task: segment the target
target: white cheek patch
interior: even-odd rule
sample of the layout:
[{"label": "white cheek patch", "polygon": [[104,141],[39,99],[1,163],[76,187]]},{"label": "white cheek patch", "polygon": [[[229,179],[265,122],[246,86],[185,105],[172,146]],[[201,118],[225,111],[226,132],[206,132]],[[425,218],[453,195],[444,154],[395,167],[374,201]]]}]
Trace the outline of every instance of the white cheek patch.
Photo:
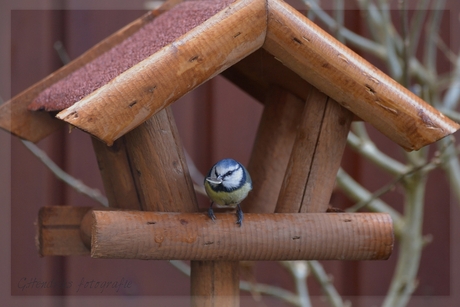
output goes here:
[{"label": "white cheek patch", "polygon": [[232,174],[224,177],[224,179],[222,183],[226,188],[230,189],[239,187],[241,181],[243,177],[243,169],[241,168],[238,169],[232,172]]}]

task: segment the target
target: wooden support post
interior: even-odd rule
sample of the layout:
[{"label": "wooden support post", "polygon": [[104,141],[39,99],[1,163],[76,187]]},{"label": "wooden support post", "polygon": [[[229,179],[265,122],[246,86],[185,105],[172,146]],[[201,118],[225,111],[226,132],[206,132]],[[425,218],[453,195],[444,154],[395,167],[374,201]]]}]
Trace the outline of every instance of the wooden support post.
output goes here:
[{"label": "wooden support post", "polygon": [[138,191],[138,195],[141,206],[144,211],[174,212],[196,212],[198,207],[192,181],[190,177],[180,137],[170,107],[167,107],[148,120],[136,129],[125,135],[124,139],[133,177]]},{"label": "wooden support post", "polygon": [[187,212],[196,212],[198,208],[191,179],[188,170],[179,135],[173,118],[171,109],[167,107],[141,125],[114,143],[114,147],[109,147],[95,139],[93,143],[104,183],[109,200],[109,205],[114,208],[133,209],[148,211]]},{"label": "wooden support post", "polygon": [[[280,260],[368,260],[387,259],[392,251],[393,241],[393,227],[391,218],[388,214],[374,213],[290,213],[268,214],[246,213],[243,227],[235,226],[233,214],[216,213],[217,221],[212,221],[203,213],[169,213],[130,211],[102,211],[94,210],[94,221],[92,232],[92,258],[112,258],[168,260],[213,260],[228,261],[253,260],[269,261]],[[211,274],[205,282],[210,288],[214,279]],[[231,281],[237,274],[237,270],[226,277]],[[219,265],[218,261],[210,266]]]},{"label": "wooden support post", "polygon": [[128,158],[126,148],[123,137],[115,141],[113,145],[109,147],[100,141],[94,138],[92,138],[93,147],[97,160],[102,179],[104,185],[105,193],[108,199],[109,206],[113,208],[122,208],[134,210],[141,210],[141,205],[139,200],[136,186],[132,174],[130,162]]},{"label": "wooden support post", "polygon": [[326,212],[333,189],[337,172],[340,164],[353,114],[316,89],[313,89],[307,99],[299,128],[277,204],[276,212]]},{"label": "wooden support post", "polygon": [[225,307],[239,307],[239,276],[238,272],[239,268],[238,261],[191,261],[191,291],[193,295],[191,303],[191,307],[210,307],[214,306]]},{"label": "wooden support post", "polygon": [[[114,195],[116,207],[121,208],[129,208],[122,203],[125,190],[130,191],[132,185],[136,193],[138,206],[144,211],[191,212],[198,211],[196,199],[186,163],[179,135],[170,108],[168,107],[155,115],[137,128],[123,136],[118,147],[122,150],[112,150],[100,142],[96,143],[95,149],[106,186],[112,189],[110,193]],[[192,262],[193,267],[191,292],[192,302],[197,300],[205,305],[216,306],[211,304],[216,301],[216,297],[226,297],[229,292],[233,293],[235,302],[239,302],[239,284],[230,281],[238,278],[238,270],[224,262],[216,262],[196,263]],[[204,296],[202,285],[192,286],[198,279],[214,291]],[[218,267],[222,264],[222,269],[216,269],[227,276],[216,275],[213,269],[203,269],[208,266]],[[113,171],[108,170],[100,165],[122,166]],[[131,195],[129,202],[130,206],[134,203]],[[216,281],[220,286],[215,288]],[[195,278],[194,274],[198,274],[199,278]],[[114,175],[114,171],[120,172]]]},{"label": "wooden support post", "polygon": [[301,100],[287,91],[274,85],[267,96],[263,113],[259,126],[250,161],[248,165],[248,169],[253,181],[253,190],[243,204],[243,210],[246,212],[263,213],[274,213],[277,200],[289,160],[296,135],[297,130],[305,103]]}]

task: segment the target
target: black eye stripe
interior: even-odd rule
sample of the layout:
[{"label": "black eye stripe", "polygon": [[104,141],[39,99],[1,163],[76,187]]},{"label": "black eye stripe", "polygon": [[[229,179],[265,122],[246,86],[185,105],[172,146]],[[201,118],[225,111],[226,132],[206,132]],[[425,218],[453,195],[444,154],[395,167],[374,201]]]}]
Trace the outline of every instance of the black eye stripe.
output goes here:
[{"label": "black eye stripe", "polygon": [[235,169],[227,172],[221,177],[224,178],[233,174],[233,173],[241,168],[239,165],[238,168]]}]

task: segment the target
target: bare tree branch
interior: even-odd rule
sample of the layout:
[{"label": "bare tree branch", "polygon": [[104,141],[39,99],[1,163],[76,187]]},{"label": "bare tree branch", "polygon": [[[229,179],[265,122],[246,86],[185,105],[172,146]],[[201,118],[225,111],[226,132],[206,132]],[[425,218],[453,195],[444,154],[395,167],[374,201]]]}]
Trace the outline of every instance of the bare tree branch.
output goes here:
[{"label": "bare tree branch", "polygon": [[89,187],[79,180],[70,175],[64,171],[49,158],[48,155],[37,146],[31,142],[23,140],[22,139],[22,143],[52,172],[56,177],[64,182],[69,186],[78,192],[102,204],[103,206],[108,207],[108,201],[106,197],[99,192],[101,191]]}]

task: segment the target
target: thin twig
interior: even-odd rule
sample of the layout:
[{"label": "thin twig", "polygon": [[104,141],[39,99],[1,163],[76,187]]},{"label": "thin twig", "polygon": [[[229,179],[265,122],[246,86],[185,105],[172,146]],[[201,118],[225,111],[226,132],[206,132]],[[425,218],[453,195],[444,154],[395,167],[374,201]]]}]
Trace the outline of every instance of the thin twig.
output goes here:
[{"label": "thin twig", "polygon": [[192,181],[193,181],[193,185],[195,192],[202,195],[207,196],[203,184],[204,180],[204,176],[198,169],[195,164],[193,160],[185,149],[184,148],[184,152],[186,159],[186,161]]},{"label": "thin twig", "polygon": [[435,0],[431,12],[426,28],[426,37],[429,38],[425,40],[424,57],[424,62],[425,66],[431,74],[436,75],[437,71],[436,65],[437,57],[437,45],[432,43],[431,38],[435,37],[439,31],[444,5],[445,7],[445,0]]},{"label": "thin twig", "polygon": [[319,6],[315,1],[309,0],[304,0],[305,5],[310,8],[309,14],[313,14],[321,20],[321,22],[325,23],[329,29],[333,30],[339,28],[340,35],[342,35],[346,42],[353,46],[358,48],[365,52],[375,55],[380,58],[386,58],[386,51],[384,46],[357,34],[345,27],[338,27],[336,21],[323,10]]},{"label": "thin twig", "polygon": [[403,164],[392,158],[380,151],[374,143],[369,139],[361,138],[352,132],[349,132],[347,140],[348,144],[354,150],[372,162],[383,170],[395,176],[403,174],[407,171],[407,167]]},{"label": "thin twig", "polygon": [[[336,177],[338,186],[347,196],[356,201],[361,201],[369,199],[372,197],[372,193],[370,192],[357,182],[348,174],[340,167]],[[375,199],[366,205],[368,209],[374,212],[382,212],[390,214],[394,224],[395,228],[395,234],[398,235],[401,231],[401,227],[403,220],[400,213],[380,199]]]},{"label": "thin twig", "polygon": [[449,110],[455,110],[458,105],[460,98],[460,54],[457,58],[454,72],[453,73],[453,78],[449,87],[449,88],[446,93],[442,102],[442,107]]},{"label": "thin twig", "polygon": [[336,22],[337,26],[335,32],[335,36],[337,40],[343,43],[344,41],[343,34],[342,36],[341,30],[344,26],[344,0],[335,0],[334,18]]},{"label": "thin twig", "polygon": [[407,7],[407,1],[401,1],[400,3],[401,7],[400,11],[401,17],[401,25],[402,31],[403,45],[402,56],[403,60],[402,79],[401,77],[402,85],[409,89],[410,85],[411,85],[410,80],[409,68],[410,62],[409,60],[412,55],[411,52],[411,44],[409,32],[409,25]]},{"label": "thin twig", "polygon": [[[427,176],[420,171],[409,178],[405,186],[405,202],[404,206],[405,214],[405,222],[403,230],[400,234],[400,250],[398,256],[396,269],[391,282],[389,290],[382,307],[401,307],[406,306],[412,294],[415,290],[418,284],[416,277],[418,270],[422,251],[424,244],[422,233],[424,199]],[[417,152],[413,152],[409,155],[423,155],[423,153]]]},{"label": "thin twig", "polygon": [[381,25],[382,29],[381,33],[384,35],[384,42],[387,52],[387,56],[386,60],[391,76],[396,80],[401,80],[402,76],[402,64],[397,54],[398,47],[396,43],[398,41],[396,38],[397,35],[392,23],[391,19],[389,6],[386,1],[380,0],[380,9],[383,19],[383,21]]},{"label": "thin twig", "polygon": [[453,136],[449,139],[451,140],[446,139],[442,139],[439,144],[442,144],[439,146],[446,146],[446,151],[445,158],[442,165],[444,170],[447,173],[451,189],[460,204],[460,163],[458,155],[460,150],[455,147]]},{"label": "thin twig", "polygon": [[422,32],[423,24],[425,20],[427,13],[428,6],[430,1],[428,0],[422,0],[418,2],[418,3],[410,24],[410,42],[409,57],[414,57],[417,49]]},{"label": "thin twig", "polygon": [[444,41],[439,34],[440,33],[435,33],[435,41],[438,48],[442,51],[446,58],[447,59],[453,64],[455,64],[457,60],[457,56],[455,54],[448,46]]},{"label": "thin twig", "polygon": [[397,185],[402,182],[407,178],[418,172],[422,172],[425,174],[439,166],[442,162],[441,157],[445,152],[450,143],[447,143],[444,147],[437,151],[432,159],[421,165],[414,167],[405,173],[400,175],[395,178],[390,182],[373,193],[368,199],[360,201],[353,206],[349,208],[347,208],[346,212],[355,212],[362,208],[366,206],[373,201],[374,201],[390,191],[394,190]]},{"label": "thin twig", "polygon": [[308,276],[308,268],[307,261],[281,261],[280,263],[286,268],[294,279],[296,290],[299,298],[299,302],[301,307],[310,307],[312,306],[309,294],[307,285],[306,280]]},{"label": "thin twig", "polygon": [[61,41],[56,41],[53,46],[57,53],[60,58],[61,62],[65,65],[69,63],[71,60],[69,55],[68,54]]},{"label": "thin twig", "polygon": [[342,307],[351,306],[350,302],[344,302],[334,286],[332,282],[332,278],[328,276],[323,267],[317,260],[307,261],[309,268],[313,275],[320,285],[326,296],[331,306],[336,307]]},{"label": "thin twig", "polygon": [[22,139],[22,143],[52,172],[56,177],[64,182],[72,188],[78,192],[102,204],[103,206],[108,207],[108,201],[106,197],[99,192],[101,191],[89,187],[79,180],[70,175],[64,171],[49,158],[48,155],[37,146],[31,142],[23,140]]}]

